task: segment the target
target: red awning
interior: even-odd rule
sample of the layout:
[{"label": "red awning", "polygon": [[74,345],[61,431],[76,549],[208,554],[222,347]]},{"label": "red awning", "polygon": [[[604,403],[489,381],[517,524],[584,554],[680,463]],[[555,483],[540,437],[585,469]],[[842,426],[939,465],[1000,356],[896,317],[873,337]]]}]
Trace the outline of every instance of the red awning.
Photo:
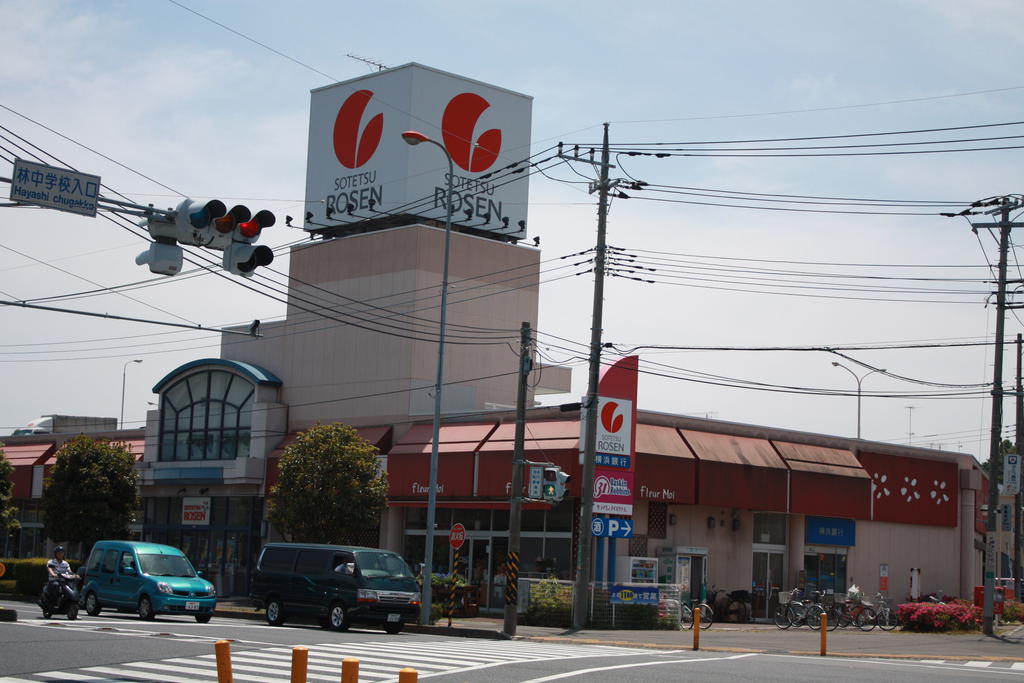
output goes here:
[{"label": "red awning", "polygon": [[696,503],[696,459],[675,428],[664,426],[637,424],[634,494],[637,499],[674,503]]},{"label": "red awning", "polygon": [[861,519],[870,519],[870,478],[852,452],[848,450],[778,441],[772,441],[774,445],[791,469],[790,488],[790,513]]},{"label": "red awning", "polygon": [[688,430],[679,430],[698,460],[697,469],[698,487],[697,500],[699,504],[767,511],[787,512],[787,499],[788,471],[784,462],[768,440]]},{"label": "red awning", "polygon": [[4,445],[3,450],[6,460],[16,467],[21,466],[27,466],[40,465],[44,464],[48,456],[52,455],[55,446],[55,442],[44,442],[46,443],[8,445]]},{"label": "red awning", "polygon": [[[486,438],[495,430],[496,422],[442,425],[439,430],[438,453],[475,453]],[[431,453],[433,428],[432,424],[420,424],[412,426],[389,451],[389,455],[414,453],[427,454]]]}]

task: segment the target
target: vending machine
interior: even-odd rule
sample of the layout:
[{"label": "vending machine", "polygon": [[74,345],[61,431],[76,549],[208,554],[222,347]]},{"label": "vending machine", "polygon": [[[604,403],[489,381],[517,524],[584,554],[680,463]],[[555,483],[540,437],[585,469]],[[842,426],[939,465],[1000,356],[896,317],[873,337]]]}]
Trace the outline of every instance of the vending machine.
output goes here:
[{"label": "vending machine", "polygon": [[654,557],[640,557],[628,556],[617,558],[616,572],[618,580],[630,583],[649,584],[658,584],[658,559]]}]

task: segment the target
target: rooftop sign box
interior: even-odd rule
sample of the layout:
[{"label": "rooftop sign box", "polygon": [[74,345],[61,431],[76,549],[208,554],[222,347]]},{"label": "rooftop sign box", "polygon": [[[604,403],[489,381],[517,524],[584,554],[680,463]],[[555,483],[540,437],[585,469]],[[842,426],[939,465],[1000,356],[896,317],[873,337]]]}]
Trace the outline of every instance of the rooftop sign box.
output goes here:
[{"label": "rooftop sign box", "polygon": [[404,131],[415,130],[444,146],[452,159],[453,223],[519,239],[526,237],[529,172],[513,173],[508,165],[529,160],[532,98],[524,95],[413,63],[311,91],[306,190],[307,231],[401,214],[444,221],[449,166],[442,151],[427,143],[413,148],[400,137]]}]

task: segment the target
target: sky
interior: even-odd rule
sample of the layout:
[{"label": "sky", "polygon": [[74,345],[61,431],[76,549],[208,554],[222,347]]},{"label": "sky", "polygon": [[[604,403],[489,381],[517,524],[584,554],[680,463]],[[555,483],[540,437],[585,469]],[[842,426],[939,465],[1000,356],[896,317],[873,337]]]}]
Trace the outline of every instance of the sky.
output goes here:
[{"label": "sky", "polygon": [[[376,70],[350,54],[390,67],[415,62],[533,96],[532,155],[557,144],[598,146],[604,122],[617,151],[710,148],[712,156],[612,156],[611,178],[623,180],[608,216],[607,240],[635,265],[653,269],[606,280],[603,339],[618,353],[640,354],[639,408],[846,436],[857,435],[857,376],[863,377],[862,437],[987,455],[995,319],[991,265],[999,258],[992,229],[972,231],[970,222],[992,223],[994,216],[942,217],[977,200],[1022,192],[1020,125],[990,126],[1024,120],[1023,4],[1010,0],[932,0],[648,2],[636,7],[609,2],[295,2],[175,0],[0,2],[0,176],[10,177],[12,157],[36,158],[101,176],[105,186],[135,202],[171,208],[183,197],[218,197],[274,211],[279,221],[260,241],[281,249],[306,237],[282,218],[302,216],[310,90]],[[120,415],[128,426],[143,426],[152,386],[181,363],[219,353],[219,335],[208,328],[282,317],[284,303],[212,272],[159,278],[133,261],[147,241],[110,215],[90,218],[43,209],[5,206],[0,208],[0,298],[116,315],[198,325],[192,330],[0,306],[0,435],[42,414]],[[597,198],[588,192],[592,166],[556,163],[530,178],[529,236],[540,236],[544,269],[579,261],[557,259],[595,246]],[[572,394],[542,398],[542,403],[568,403],[586,392],[593,282],[583,266],[543,273],[538,324],[539,352],[547,362],[573,365]],[[793,146],[871,145],[813,152],[868,152],[858,156],[793,156]],[[47,299],[137,282],[147,286],[72,298]],[[1024,330],[1024,312],[1006,317],[1006,339]],[[289,263],[283,249],[268,276],[282,283]],[[1013,382],[1016,353],[1007,346],[1004,378]],[[1010,256],[1010,277],[1022,276],[1014,244]],[[1005,431],[1012,434],[1013,408],[1006,401]],[[749,350],[858,347],[851,350]],[[879,154],[930,149],[936,154]]]}]

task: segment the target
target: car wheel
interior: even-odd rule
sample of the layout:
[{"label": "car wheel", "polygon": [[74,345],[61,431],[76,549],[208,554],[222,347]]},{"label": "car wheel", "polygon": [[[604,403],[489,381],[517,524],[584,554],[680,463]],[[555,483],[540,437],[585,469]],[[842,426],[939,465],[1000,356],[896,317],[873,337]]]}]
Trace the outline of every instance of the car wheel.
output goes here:
[{"label": "car wheel", "polygon": [[71,603],[68,608],[67,615],[68,620],[76,620],[78,616],[79,610],[77,603]]},{"label": "car wheel", "polygon": [[100,614],[101,608],[98,602],[98,599],[95,592],[90,592],[86,597],[85,604],[85,608],[88,615],[92,616],[96,616]]},{"label": "car wheel", "polygon": [[212,615],[208,614],[195,614],[195,620],[199,623],[204,623],[202,624],[208,623],[211,619]]},{"label": "car wheel", "polygon": [[396,623],[389,623],[385,624],[384,629],[385,632],[392,635],[397,634],[401,631],[404,625],[401,621]]},{"label": "car wheel", "polygon": [[151,600],[146,596],[142,596],[139,601],[138,606],[138,613],[141,620],[148,621],[152,620],[156,617],[152,607]]},{"label": "car wheel", "polygon": [[343,604],[339,602],[336,602],[331,605],[328,618],[329,622],[331,628],[338,631],[347,631],[350,625],[346,610]]},{"label": "car wheel", "polygon": [[269,625],[276,626],[281,626],[284,622],[284,615],[283,606],[281,602],[277,597],[269,599],[266,605],[266,619]]}]

